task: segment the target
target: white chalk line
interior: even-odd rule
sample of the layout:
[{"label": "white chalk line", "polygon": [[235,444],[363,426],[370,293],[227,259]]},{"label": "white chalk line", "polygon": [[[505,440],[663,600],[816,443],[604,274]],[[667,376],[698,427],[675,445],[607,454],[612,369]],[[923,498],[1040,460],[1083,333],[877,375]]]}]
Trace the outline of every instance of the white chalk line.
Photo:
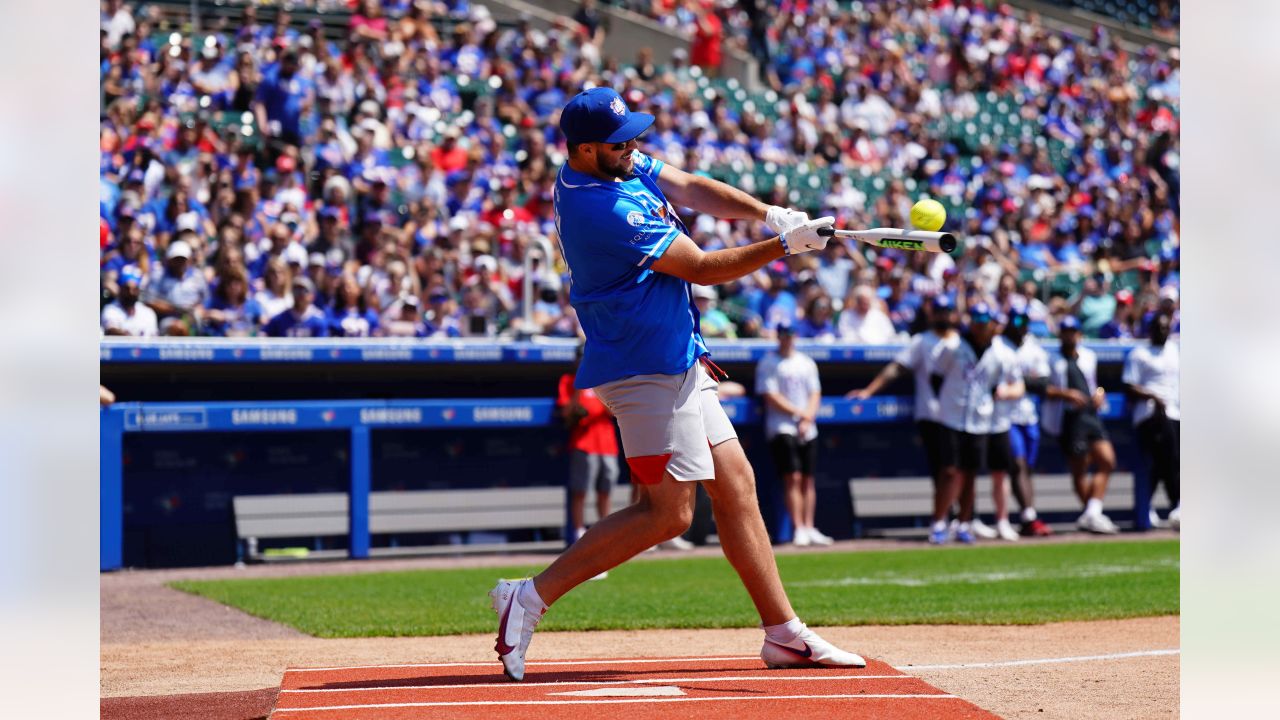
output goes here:
[{"label": "white chalk line", "polygon": [[[750,656],[708,657],[647,658],[631,659],[583,660],[561,661],[531,661],[526,663],[526,667],[596,665],[671,663],[692,663],[760,660],[759,654]],[[484,662],[426,663],[412,664],[376,665],[310,668],[289,668],[286,672],[310,672],[397,668],[477,667],[491,667],[499,661],[495,660]]]},{"label": "white chalk line", "polygon": [[895,668],[907,673],[925,670],[943,670],[1009,667],[1094,661],[1111,660],[1142,657],[1153,657],[1175,655],[1180,654],[1180,649],[1160,649],[1111,654],[1007,661],[980,663],[943,664],[937,665],[916,665],[902,666]]},{"label": "white chalk line", "polygon": [[980,573],[970,572],[945,575],[935,575],[925,578],[917,576],[892,573],[871,574],[866,576],[792,581],[785,584],[790,587],[826,587],[881,586],[920,587],[957,584],[978,584],[1022,580],[1082,579],[1118,575],[1149,573],[1179,569],[1180,565],[1178,559],[1158,559],[1138,564],[1088,564],[1056,569],[1027,569]]},{"label": "white chalk line", "polygon": [[509,681],[488,683],[437,685],[414,685],[334,688],[294,689],[281,690],[280,693],[320,693],[409,690],[446,690],[460,688],[502,688],[568,686],[582,685],[595,686],[605,686],[651,684],[726,682],[739,681],[761,681],[774,682],[797,681],[833,681],[887,679],[914,679],[906,675],[896,674],[892,675],[864,675],[756,676],[738,676],[683,678],[657,678],[611,681],[561,681],[531,682],[515,684]]},{"label": "white chalk line", "polygon": [[579,700],[469,701],[369,704],[318,707],[314,708],[277,708],[273,714],[291,712],[312,712],[346,710],[418,707],[539,705],[660,703],[687,702],[721,702],[738,701],[832,699],[959,699],[956,695],[940,693],[936,694],[834,694],[743,697],[739,696],[721,697],[674,697]]}]

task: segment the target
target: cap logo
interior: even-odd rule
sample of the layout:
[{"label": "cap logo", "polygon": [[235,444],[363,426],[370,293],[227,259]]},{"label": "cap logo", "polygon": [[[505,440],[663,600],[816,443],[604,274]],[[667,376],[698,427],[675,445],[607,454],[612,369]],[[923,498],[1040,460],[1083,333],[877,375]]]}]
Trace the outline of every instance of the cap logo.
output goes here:
[{"label": "cap logo", "polygon": [[610,109],[616,114],[623,117],[626,113],[626,107],[621,98],[619,97],[614,97],[610,104]]}]

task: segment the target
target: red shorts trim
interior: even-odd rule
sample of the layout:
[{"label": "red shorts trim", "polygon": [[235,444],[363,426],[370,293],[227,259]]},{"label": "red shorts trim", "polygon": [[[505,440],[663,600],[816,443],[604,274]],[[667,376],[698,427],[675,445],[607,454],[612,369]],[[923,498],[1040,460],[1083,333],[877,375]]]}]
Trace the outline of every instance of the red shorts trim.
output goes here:
[{"label": "red shorts trim", "polygon": [[658,455],[640,456],[626,458],[631,472],[631,481],[636,484],[649,485],[655,485],[661,482],[668,463],[672,457],[672,453]]}]

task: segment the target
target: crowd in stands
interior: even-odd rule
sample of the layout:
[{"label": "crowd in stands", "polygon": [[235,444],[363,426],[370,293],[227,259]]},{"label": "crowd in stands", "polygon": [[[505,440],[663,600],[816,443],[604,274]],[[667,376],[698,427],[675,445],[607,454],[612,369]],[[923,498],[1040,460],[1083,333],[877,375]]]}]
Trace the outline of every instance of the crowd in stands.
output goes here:
[{"label": "crowd in stands", "polygon": [[[244,5],[239,15],[204,18],[198,35],[155,6],[108,0],[102,4],[100,158],[103,329],[109,334],[454,337],[577,336],[563,261],[546,268],[526,255],[556,238],[551,193],[566,148],[557,126],[560,107],[582,88],[606,84],[658,120],[641,141],[642,150],[684,168],[727,180],[770,202],[835,217],[841,227],[907,226],[910,205],[924,195],[942,200],[963,248],[952,257],[831,244],[825,253],[780,261],[742,281],[694,291],[707,337],[772,337],[780,324],[793,325],[801,338],[872,343],[899,341],[915,330],[922,301],[942,292],[962,308],[981,299],[1003,312],[1025,305],[1037,335],[1052,336],[1063,316],[1076,316],[1089,337],[1143,337],[1155,308],[1177,306],[1179,285],[1179,60],[1177,48],[1131,51],[1101,30],[1076,38],[981,0],[737,3],[655,0],[648,11],[696,29],[690,51],[668,58],[610,56],[608,26],[593,3],[547,30],[527,20],[500,25],[482,4],[460,0],[319,3],[351,7],[342,29]],[[762,239],[764,223],[729,222],[692,214],[684,218],[696,243],[709,250]],[[762,90],[719,74],[720,40],[766,58]],[[532,298],[525,298],[525,267],[533,268]]]}]

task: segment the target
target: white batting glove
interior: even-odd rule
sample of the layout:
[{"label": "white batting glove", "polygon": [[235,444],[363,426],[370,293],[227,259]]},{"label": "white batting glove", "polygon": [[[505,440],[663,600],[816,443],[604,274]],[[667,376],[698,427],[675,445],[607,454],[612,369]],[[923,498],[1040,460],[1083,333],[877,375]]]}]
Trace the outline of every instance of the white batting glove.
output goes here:
[{"label": "white batting glove", "polygon": [[834,227],[834,217],[828,216],[809,221],[779,236],[787,255],[793,255],[805,252],[819,251],[825,248],[830,238],[818,234],[817,229],[823,227]]},{"label": "white batting glove", "polygon": [[781,235],[809,221],[807,213],[778,206],[770,206],[767,211],[765,221],[766,226],[777,235]]}]

